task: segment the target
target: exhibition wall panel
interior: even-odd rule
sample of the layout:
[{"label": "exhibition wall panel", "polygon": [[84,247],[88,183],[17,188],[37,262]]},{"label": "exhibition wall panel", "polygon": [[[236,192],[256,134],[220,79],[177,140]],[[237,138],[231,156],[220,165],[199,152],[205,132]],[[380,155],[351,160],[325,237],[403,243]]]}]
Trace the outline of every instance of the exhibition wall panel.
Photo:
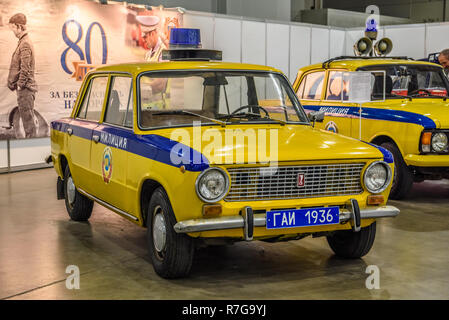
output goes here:
[{"label": "exhibition wall panel", "polygon": [[449,48],[449,41],[448,37],[449,31],[449,23],[434,23],[426,25],[426,32],[425,36],[426,40],[425,46],[426,50],[426,56],[431,53],[440,52],[442,49]]},{"label": "exhibition wall panel", "polygon": [[311,60],[310,54],[311,48],[311,32],[312,28],[307,26],[291,25],[290,44],[290,81],[293,82],[296,77],[298,70],[302,67],[309,65]]},{"label": "exhibition wall panel", "polygon": [[393,49],[389,55],[394,56],[407,56],[416,59],[420,59],[426,57],[425,40],[425,28],[426,28],[424,24],[418,24],[420,25],[394,26],[388,26],[384,27],[384,36],[390,38],[393,43]]},{"label": "exhibition wall panel", "polygon": [[243,21],[242,24],[242,61],[240,61],[244,63],[259,64],[266,65],[266,27],[265,23],[261,22],[251,21]]},{"label": "exhibition wall panel", "polygon": [[290,78],[289,61],[290,41],[289,43],[290,31],[290,26],[286,24],[281,24],[267,23],[267,44],[266,42],[267,55],[266,64],[270,66],[274,67],[282,71],[286,76]]},{"label": "exhibition wall panel", "polygon": [[340,30],[330,29],[329,44],[329,58],[334,57],[340,56],[345,54],[345,32],[344,30]]},{"label": "exhibition wall panel", "polygon": [[214,44],[213,48],[217,50],[221,50],[223,55],[223,61],[230,62],[241,62],[241,31],[242,21],[238,19],[215,18],[215,25]]},{"label": "exhibition wall panel", "polygon": [[34,139],[28,139],[10,140],[10,159],[12,167],[23,166],[32,166],[38,164],[45,163],[45,159],[50,153],[50,138],[38,138]]},{"label": "exhibition wall panel", "polygon": [[214,45],[214,29],[215,17],[212,15],[202,14],[204,15],[184,14],[183,19],[183,23],[184,27],[197,28],[201,30],[201,40],[203,48],[212,48]]},{"label": "exhibition wall panel", "polygon": [[0,141],[0,172],[4,172],[8,165],[8,158],[7,141]]},{"label": "exhibition wall panel", "polygon": [[311,58],[311,62],[312,64],[321,62],[329,58],[329,37],[330,33],[328,28],[319,28],[313,27],[312,30],[311,54],[310,52]]}]

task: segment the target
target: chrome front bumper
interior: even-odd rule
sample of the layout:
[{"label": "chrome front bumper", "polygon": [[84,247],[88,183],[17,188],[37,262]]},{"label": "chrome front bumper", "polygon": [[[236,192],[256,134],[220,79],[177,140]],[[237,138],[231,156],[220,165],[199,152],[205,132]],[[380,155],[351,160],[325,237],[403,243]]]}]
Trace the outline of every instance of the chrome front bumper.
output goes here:
[{"label": "chrome front bumper", "polygon": [[[219,217],[220,218],[194,219],[181,221],[175,224],[174,229],[176,233],[189,233],[206,231],[243,228],[244,232],[244,238],[247,240],[252,240],[253,228],[266,226],[266,214],[252,214],[252,211],[250,207],[245,207],[242,211],[242,215]],[[346,222],[352,219],[353,223],[353,230],[356,232],[360,230],[361,219],[367,219],[393,217],[397,216],[401,212],[398,208],[389,205],[377,207],[371,207],[363,209],[358,209],[358,203],[353,199],[350,204],[344,209],[340,209],[340,223]]]}]

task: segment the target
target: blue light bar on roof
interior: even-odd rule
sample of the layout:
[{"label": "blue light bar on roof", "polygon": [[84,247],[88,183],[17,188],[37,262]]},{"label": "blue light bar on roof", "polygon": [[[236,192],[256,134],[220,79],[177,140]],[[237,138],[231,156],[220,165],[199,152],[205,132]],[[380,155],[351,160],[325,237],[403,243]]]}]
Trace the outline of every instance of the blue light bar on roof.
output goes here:
[{"label": "blue light bar on roof", "polygon": [[201,44],[200,29],[182,28],[174,28],[170,30],[170,43],[169,41],[170,48],[201,48]]},{"label": "blue light bar on roof", "polygon": [[366,23],[366,27],[365,31],[368,32],[377,32],[377,23],[375,19],[369,19]]}]

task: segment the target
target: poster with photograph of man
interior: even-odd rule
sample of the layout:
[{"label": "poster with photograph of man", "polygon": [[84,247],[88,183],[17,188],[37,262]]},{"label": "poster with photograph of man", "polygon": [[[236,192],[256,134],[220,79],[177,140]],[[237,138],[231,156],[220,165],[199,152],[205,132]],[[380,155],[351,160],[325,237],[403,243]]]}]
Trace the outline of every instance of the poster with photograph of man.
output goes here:
[{"label": "poster with photograph of man", "polygon": [[115,2],[102,3],[85,0],[27,0],[23,1],[7,0],[0,0],[0,87],[0,140],[42,137],[49,136],[51,121],[70,116],[77,100],[80,87],[87,73],[100,65],[152,61],[160,61],[162,49],[167,48],[171,28],[182,26],[182,14],[179,10],[160,7],[151,8]]}]

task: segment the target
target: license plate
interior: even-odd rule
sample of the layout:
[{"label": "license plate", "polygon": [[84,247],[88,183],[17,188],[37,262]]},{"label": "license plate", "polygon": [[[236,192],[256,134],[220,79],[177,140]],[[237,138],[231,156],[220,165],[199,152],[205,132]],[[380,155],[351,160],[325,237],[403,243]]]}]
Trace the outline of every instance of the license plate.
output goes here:
[{"label": "license plate", "polygon": [[303,209],[281,210],[274,210],[266,212],[266,229],[274,229],[298,227],[302,227],[322,225],[339,224],[339,206],[334,207],[309,208]]}]

